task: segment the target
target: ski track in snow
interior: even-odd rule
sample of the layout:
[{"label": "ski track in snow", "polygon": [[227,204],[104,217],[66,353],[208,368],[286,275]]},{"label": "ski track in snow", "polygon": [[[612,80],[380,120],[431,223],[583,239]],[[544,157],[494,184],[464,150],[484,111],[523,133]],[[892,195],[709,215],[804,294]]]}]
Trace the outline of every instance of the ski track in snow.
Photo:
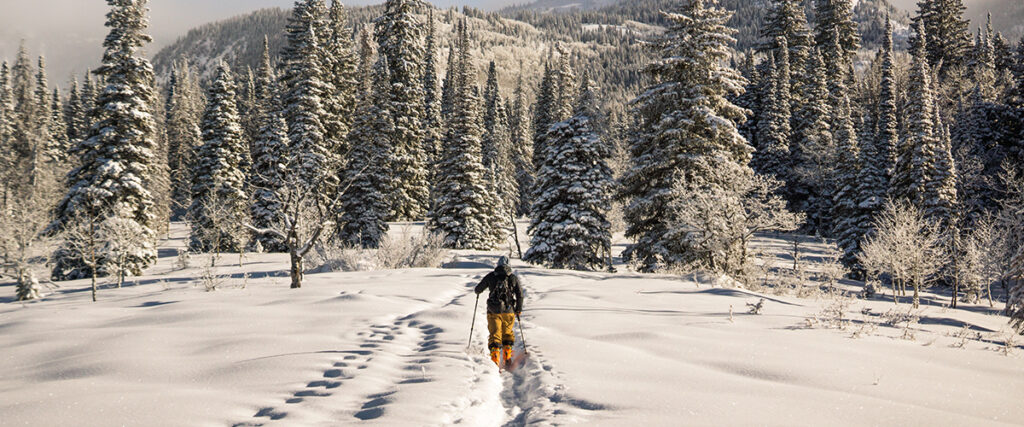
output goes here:
[{"label": "ski track in snow", "polygon": [[[361,330],[347,332],[357,338],[358,348],[342,351],[322,369],[321,376],[307,379],[304,386],[289,390],[279,404],[260,407],[250,420],[234,423],[233,427],[243,427],[371,421],[388,422],[389,405],[398,400],[409,400],[400,394],[418,393],[418,386],[435,382],[432,366],[442,359],[461,362],[466,375],[462,380],[469,392],[454,401],[441,405],[439,424],[522,426],[535,424],[558,425],[582,422],[586,412],[604,410],[602,405],[569,397],[562,376],[537,348],[528,348],[529,356],[516,371],[499,372],[486,355],[487,332],[485,320],[475,331],[472,345],[463,352],[444,350],[444,346],[459,348],[456,342],[441,342],[440,337],[446,330],[423,319],[433,316],[450,317],[464,310],[475,295],[463,291],[448,302],[414,312],[366,323]],[[535,289],[524,284],[528,304]],[[519,343],[523,339],[518,327],[515,332]],[[456,336],[463,331],[450,331]]]}]

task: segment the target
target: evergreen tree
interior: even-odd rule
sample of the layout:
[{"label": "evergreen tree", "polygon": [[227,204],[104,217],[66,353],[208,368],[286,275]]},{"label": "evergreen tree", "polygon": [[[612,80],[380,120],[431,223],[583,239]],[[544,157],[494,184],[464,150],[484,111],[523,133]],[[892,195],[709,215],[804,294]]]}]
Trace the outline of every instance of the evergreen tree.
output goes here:
[{"label": "evergreen tree", "polygon": [[64,111],[64,107],[59,87],[54,87],[49,105],[50,117],[50,122],[51,142],[49,156],[53,163],[62,164],[67,160],[68,144],[67,133],[68,129],[65,122]]},{"label": "evergreen tree", "polygon": [[829,94],[824,65],[819,50],[812,50],[804,74],[810,77],[808,83],[801,86],[801,98],[805,100],[793,114],[796,122],[791,150],[794,166],[795,185],[790,186],[791,203],[794,209],[807,213],[808,228],[827,234],[829,229],[827,225],[828,207],[832,201],[831,184],[825,177],[834,164],[831,155],[835,150],[830,122],[832,117],[832,109],[828,103]]},{"label": "evergreen tree", "polygon": [[966,9],[962,0],[920,0],[918,4],[918,14],[912,18],[916,29],[918,24],[923,24],[923,31],[915,31],[916,35],[927,34],[928,38],[927,42],[917,37],[911,39],[912,48],[916,51],[918,41],[928,47],[926,57],[928,64],[941,67],[940,75],[944,76],[949,67],[964,65],[969,53],[969,47],[971,43],[971,36],[969,32],[969,22],[963,18],[963,14]]},{"label": "evergreen tree", "polygon": [[[327,114],[323,105],[323,98],[328,95],[329,85],[322,80],[323,72],[317,35],[314,28],[315,15],[302,15],[309,10],[300,8],[297,3],[289,26],[288,41],[281,79],[284,92],[283,109],[288,128],[289,150],[294,159],[293,164],[303,191],[316,194],[310,199],[324,203],[335,195],[330,192],[336,185],[337,171],[329,143],[325,138],[324,118]],[[306,21],[305,31],[296,31],[292,28]]]},{"label": "evergreen tree", "polygon": [[597,100],[595,90],[588,78],[584,77],[581,96],[576,104],[575,113],[570,119],[553,125],[546,136],[549,156],[538,170],[536,197],[531,210],[531,247],[524,256],[525,261],[550,267],[583,270],[597,269],[605,264],[611,245],[610,224],[606,217],[611,205],[612,172],[607,163],[610,153],[598,134],[594,122]]},{"label": "evergreen tree", "polygon": [[[289,142],[288,137],[288,127],[281,110],[281,100],[275,71],[270,61],[268,44],[265,37],[264,44],[264,53],[256,74],[255,87],[257,110],[260,120],[259,132],[253,142],[250,155],[252,166],[249,172],[248,185],[252,192],[250,211],[251,226],[260,230],[272,228],[282,223],[283,205],[278,195],[285,181]],[[280,237],[271,233],[255,233],[253,246],[266,252],[284,252],[288,249]]]},{"label": "evergreen tree", "polygon": [[[453,43],[450,43],[445,76],[442,82],[441,101],[440,107],[442,120],[444,123],[448,123],[448,119],[450,119],[453,108],[454,86],[454,77],[455,79],[454,69],[456,50]],[[444,132],[443,126],[438,130]],[[438,150],[443,150],[439,145]]]},{"label": "evergreen tree", "polygon": [[40,135],[44,138],[44,150],[48,155],[52,153],[51,148],[53,147],[54,133],[52,129],[51,117],[51,101],[47,76],[45,58],[39,55],[35,82],[34,101],[36,112],[36,119],[39,121],[34,125],[39,126]]},{"label": "evergreen tree", "polygon": [[833,179],[837,190],[832,194],[832,204],[831,208],[832,228],[830,235],[836,239],[838,245],[844,252],[842,259],[848,265],[853,265],[859,250],[859,244],[865,233],[861,226],[870,219],[865,218],[865,210],[861,207],[862,198],[859,192],[861,168],[861,152],[851,115],[850,99],[844,95],[836,111],[835,124],[836,122],[835,137],[838,157]]},{"label": "evergreen tree", "polygon": [[496,67],[494,61],[490,61],[488,68],[487,77],[483,94],[483,102],[484,106],[483,123],[482,154],[483,165],[486,170],[492,171],[498,158],[498,146],[495,140],[495,133],[499,131],[498,126],[503,117],[502,111],[499,111],[502,106],[502,101],[499,90]]},{"label": "evergreen tree", "polygon": [[72,79],[68,99],[63,108],[64,125],[66,130],[65,137],[66,143],[64,156],[67,158],[67,153],[71,151],[84,137],[87,131],[86,115],[84,108],[82,96],[77,79]]},{"label": "evergreen tree", "polygon": [[245,143],[237,107],[237,93],[230,69],[225,63],[221,63],[207,95],[207,104],[202,121],[202,144],[197,150],[193,170],[192,202],[189,211],[192,223],[192,233],[190,247],[194,250],[206,252],[239,251],[245,242],[239,240],[237,231],[247,216],[248,200],[245,191],[245,174],[241,168],[243,159],[248,157],[248,148]]},{"label": "evergreen tree", "polygon": [[785,40],[792,67],[796,70],[803,70],[808,56],[814,44],[802,2],[798,0],[772,0],[764,24],[761,29],[761,37],[765,40],[759,45],[758,50],[763,53],[772,52],[778,59],[780,46],[779,41],[780,37]]},{"label": "evergreen tree", "polygon": [[375,21],[376,36],[380,53],[388,62],[392,86],[391,113],[395,123],[395,133],[392,137],[393,151],[393,170],[397,175],[392,193],[391,207],[394,219],[416,220],[422,218],[429,207],[429,188],[424,147],[424,115],[423,62],[425,56],[422,33],[423,29],[414,12],[416,4],[413,0],[386,0],[384,14]]},{"label": "evergreen tree", "polygon": [[892,22],[887,18],[882,50],[883,59],[881,71],[882,77],[880,84],[880,98],[878,108],[878,128],[876,144],[878,155],[882,163],[872,162],[874,167],[882,167],[885,174],[882,186],[887,189],[896,164],[896,154],[899,143],[897,111],[897,94],[895,62],[892,38]]},{"label": "evergreen tree", "polygon": [[12,175],[16,173],[15,165],[17,160],[15,155],[14,128],[14,121],[13,94],[10,84],[10,70],[7,62],[0,63],[0,181],[0,191],[0,208],[3,212],[7,212],[12,198],[11,190]]},{"label": "evergreen tree", "polygon": [[557,100],[557,83],[553,72],[550,66],[550,62],[546,62],[540,85],[537,94],[536,102],[534,110],[533,126],[534,130],[533,141],[534,149],[532,159],[534,166],[538,167],[545,157],[544,148],[545,148],[543,139],[549,127],[558,120],[553,120],[552,111],[553,107]]},{"label": "evergreen tree", "polygon": [[171,179],[172,218],[179,218],[192,204],[192,171],[196,148],[202,144],[202,133],[200,127],[203,100],[199,91],[197,79],[186,60],[182,60],[175,68],[175,78],[171,87],[166,120],[168,155],[167,161]]},{"label": "evergreen tree", "polygon": [[[349,186],[343,198],[343,213],[340,224],[339,238],[342,242],[367,248],[377,248],[390,227],[386,222],[390,211],[388,194],[392,185],[390,153],[394,124],[390,114],[391,82],[385,57],[377,60],[372,72],[367,72],[361,76],[358,107],[349,143],[352,147],[351,157],[346,166],[344,177]],[[372,42],[368,33],[363,33],[360,43],[360,55],[362,64],[372,64],[374,56]]]},{"label": "evergreen tree", "polygon": [[498,233],[493,229],[496,206],[494,196],[489,190],[481,157],[481,141],[482,131],[479,117],[480,99],[472,81],[475,74],[469,51],[469,43],[465,21],[459,21],[457,32],[457,42],[458,56],[455,65],[453,84],[453,109],[442,159],[438,166],[439,174],[434,193],[438,197],[430,216],[429,227],[445,235],[445,246],[451,248],[488,250],[496,246]]},{"label": "evergreen tree", "polygon": [[[735,127],[745,120],[745,111],[725,99],[742,91],[745,81],[739,73],[725,65],[730,56],[733,30],[725,26],[731,13],[713,6],[706,8],[704,0],[691,0],[678,10],[664,15],[669,24],[665,33],[652,44],[660,58],[649,65],[646,70],[656,82],[633,101],[639,121],[630,148],[632,164],[621,179],[622,185],[621,196],[629,200],[625,209],[626,235],[637,240],[624,255],[640,262],[645,270],[655,270],[660,267],[685,265],[703,261],[712,269],[731,270],[739,267],[728,261],[740,249],[734,240],[726,238],[717,230],[706,230],[707,234],[693,233],[682,212],[701,200],[714,200],[722,213],[743,211],[734,191],[739,181],[753,174],[748,165],[752,150]],[[725,241],[721,248],[710,249],[701,242]]]},{"label": "evergreen tree", "polygon": [[533,142],[530,133],[530,122],[527,102],[525,98],[522,73],[519,74],[513,102],[509,117],[510,143],[517,184],[520,194],[520,200],[516,211],[516,215],[524,215],[528,210],[532,200],[529,195],[534,186]]},{"label": "evergreen tree", "polygon": [[947,127],[943,125],[937,100],[933,109],[933,122],[935,126],[934,136],[931,140],[932,144],[918,151],[924,158],[918,162],[923,166],[922,174],[926,180],[922,186],[924,191],[922,210],[926,216],[945,226],[951,225],[951,218],[957,199],[956,191],[957,185],[957,179],[955,173],[955,167],[952,155],[950,133]]},{"label": "evergreen tree", "polygon": [[345,154],[350,148],[347,143],[356,104],[356,96],[358,57],[354,45],[346,11],[341,1],[333,0],[329,11],[330,25],[330,41],[325,47],[326,53],[325,82],[329,84],[329,90],[324,99],[324,107],[327,115],[324,121],[325,137],[330,144],[333,164],[340,169],[336,170],[340,174]]},{"label": "evergreen tree", "polygon": [[442,133],[442,110],[441,106],[442,96],[438,86],[438,71],[436,62],[437,54],[437,45],[434,15],[431,7],[428,11],[428,19],[423,80],[424,94],[424,140],[423,145],[427,163],[430,167],[431,181],[436,173],[434,166],[438,160]]},{"label": "evergreen tree", "polygon": [[908,84],[907,103],[903,110],[907,121],[907,131],[897,151],[897,164],[895,169],[892,187],[893,195],[906,200],[920,207],[923,202],[924,189],[923,185],[926,177],[923,173],[923,160],[932,154],[926,150],[934,145],[934,128],[933,117],[934,97],[932,88],[931,77],[927,56],[927,36],[923,25],[920,21],[914,26],[917,32]]},{"label": "evergreen tree", "polygon": [[778,60],[776,61],[773,54],[769,53],[765,92],[762,99],[761,116],[758,121],[758,146],[753,158],[752,167],[761,174],[776,176],[781,181],[792,181],[789,142],[791,134],[790,123],[791,118],[790,107],[790,71],[788,51],[785,39],[780,37],[777,42],[780,47]]},{"label": "evergreen tree", "polygon": [[[104,42],[105,51],[102,64],[96,71],[107,85],[98,98],[88,138],[79,144],[71,154],[80,160],[80,165],[68,174],[68,192],[55,210],[56,218],[49,228],[52,233],[62,230],[78,218],[116,218],[136,231],[138,245],[129,251],[129,255],[120,266],[135,275],[156,261],[154,199],[148,187],[154,173],[155,126],[149,105],[154,99],[152,85],[154,79],[151,64],[139,54],[139,49],[152,40],[144,31],[147,25],[145,0],[131,1],[107,0],[112,10],[107,16],[106,26],[111,30]],[[57,280],[77,279],[91,276],[92,269],[86,267],[82,259],[65,245],[54,254],[55,265],[52,276]],[[105,260],[100,272],[107,272],[110,260]]]},{"label": "evergreen tree", "polygon": [[579,93],[576,83],[578,79],[572,67],[571,58],[571,54],[561,43],[555,46],[559,54],[559,66],[554,75],[554,80],[557,88],[555,100],[549,111],[552,124],[567,120],[573,115],[573,109]]},{"label": "evergreen tree", "polygon": [[818,48],[824,50],[823,55],[827,58],[833,57],[842,58],[843,62],[851,64],[859,47],[860,38],[857,31],[857,24],[853,21],[852,4],[850,0],[814,0],[814,5],[816,21],[815,30],[815,41]]}]

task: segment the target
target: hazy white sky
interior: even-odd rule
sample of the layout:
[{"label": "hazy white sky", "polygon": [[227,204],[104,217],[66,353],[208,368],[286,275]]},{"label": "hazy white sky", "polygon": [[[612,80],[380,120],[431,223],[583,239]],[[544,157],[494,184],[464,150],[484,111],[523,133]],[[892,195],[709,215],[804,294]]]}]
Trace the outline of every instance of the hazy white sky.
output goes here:
[{"label": "hazy white sky", "polygon": [[[88,66],[95,66],[102,54],[102,40],[108,32],[104,26],[105,15],[109,8],[105,0],[0,0],[0,60],[14,61],[20,41],[24,39],[32,56],[46,55],[50,81],[65,87],[70,73],[81,74]],[[291,7],[295,0],[149,0],[151,32],[155,42],[147,48],[150,56],[162,47],[170,44],[189,29],[199,25],[266,7]],[[465,4],[486,9],[492,9],[525,0],[444,0],[431,2],[440,7],[446,7],[452,4]],[[382,0],[348,0],[345,4],[354,5],[384,2]]]}]

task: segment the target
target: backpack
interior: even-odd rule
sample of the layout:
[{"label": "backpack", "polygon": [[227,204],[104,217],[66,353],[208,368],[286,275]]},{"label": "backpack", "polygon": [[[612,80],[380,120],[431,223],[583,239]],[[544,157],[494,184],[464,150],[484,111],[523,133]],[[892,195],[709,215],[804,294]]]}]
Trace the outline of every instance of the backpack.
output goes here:
[{"label": "backpack", "polygon": [[512,284],[513,276],[510,271],[505,271],[495,270],[496,282],[491,290],[491,294],[489,299],[494,299],[503,311],[515,308],[516,299]]}]

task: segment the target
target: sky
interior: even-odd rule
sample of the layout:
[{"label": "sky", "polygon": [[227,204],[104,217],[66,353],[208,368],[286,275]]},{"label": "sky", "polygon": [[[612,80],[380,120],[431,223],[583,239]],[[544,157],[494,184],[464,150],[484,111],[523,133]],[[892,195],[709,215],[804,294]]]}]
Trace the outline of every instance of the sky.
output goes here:
[{"label": "sky", "polygon": [[[88,67],[96,65],[102,55],[102,42],[107,33],[104,23],[108,7],[105,0],[0,0],[0,60],[14,61],[20,43],[24,38],[31,57],[46,55],[49,81],[65,87],[71,73],[80,74]],[[291,7],[295,0],[150,0],[150,32],[155,42],[146,48],[149,57],[161,48],[172,43],[193,27],[267,7]],[[452,4],[466,4],[488,10],[523,1],[505,0],[442,0],[431,2],[440,7],[446,7]],[[381,2],[384,0],[353,0],[345,4],[356,5]]]}]

